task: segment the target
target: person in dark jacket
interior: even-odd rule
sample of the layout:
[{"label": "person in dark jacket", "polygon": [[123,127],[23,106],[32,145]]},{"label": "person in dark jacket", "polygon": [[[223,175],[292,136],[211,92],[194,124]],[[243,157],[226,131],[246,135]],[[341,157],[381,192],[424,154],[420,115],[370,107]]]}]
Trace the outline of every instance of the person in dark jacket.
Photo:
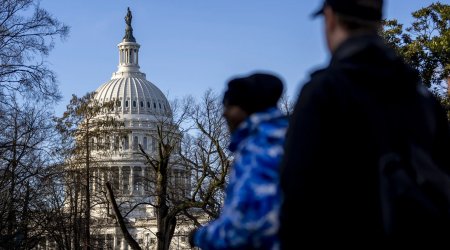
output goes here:
[{"label": "person in dark jacket", "polygon": [[[361,249],[384,244],[387,238],[381,212],[378,171],[383,145],[389,145],[390,149],[400,155],[411,154],[410,147],[414,146],[432,155],[435,164],[442,167],[449,174],[450,135],[446,116],[438,101],[420,82],[417,72],[408,66],[392,49],[387,46],[378,34],[381,25],[383,0],[326,0],[315,16],[323,16],[327,45],[332,56],[328,66],[313,73],[301,90],[290,121],[285,147],[285,155],[282,161],[280,186],[284,197],[280,214],[280,236],[282,249],[302,249],[304,245],[318,250],[322,246],[344,247]],[[410,234],[407,243],[411,244],[423,238]],[[439,230],[432,227],[424,229],[434,233]]]},{"label": "person in dark jacket", "polygon": [[279,165],[282,156],[288,122],[286,117],[277,106],[280,97],[283,91],[282,81],[274,75],[266,73],[258,72],[247,76],[235,78],[228,82],[228,87],[223,98],[224,116],[231,134],[229,150],[234,153],[234,159],[230,171],[225,200],[220,216],[215,220],[191,232],[189,238],[190,245],[198,247],[204,250],[213,249],[260,249],[275,250],[279,249],[278,231],[279,227],[278,213],[280,208],[281,200],[279,181]]}]

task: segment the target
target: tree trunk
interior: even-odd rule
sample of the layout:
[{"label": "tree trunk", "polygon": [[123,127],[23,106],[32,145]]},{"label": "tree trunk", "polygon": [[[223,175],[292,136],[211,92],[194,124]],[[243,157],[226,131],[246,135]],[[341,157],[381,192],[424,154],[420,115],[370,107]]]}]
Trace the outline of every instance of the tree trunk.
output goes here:
[{"label": "tree trunk", "polygon": [[121,214],[116,202],[110,182],[107,182],[106,185],[108,193],[108,197],[113,209],[116,220],[123,234],[125,239],[130,246],[132,250],[141,250],[141,248],[139,245],[130,234],[127,228],[126,227],[123,217]]},{"label": "tree trunk", "polygon": [[176,221],[176,217],[166,216],[165,221],[165,234],[163,235],[164,241],[163,239],[164,245],[164,249],[162,250],[168,250],[175,231]]},{"label": "tree trunk", "polygon": [[10,172],[10,179],[11,183],[9,191],[8,215],[7,220],[7,234],[8,236],[12,236],[14,232],[15,228],[16,217],[15,200],[16,179],[17,157],[17,146],[18,130],[17,117],[14,117],[14,132],[12,144],[12,156]]},{"label": "tree trunk", "polygon": [[[86,136],[85,140],[86,156],[86,184],[85,189],[86,187],[86,198],[85,219],[85,242],[84,249],[86,250],[90,250],[91,243],[90,240],[90,155],[89,140],[89,136]],[[90,133],[89,132],[89,121],[86,121],[86,134]]]},{"label": "tree trunk", "polygon": [[74,195],[72,207],[74,208],[73,215],[73,222],[72,220],[73,229],[72,236],[73,234],[72,245],[73,249],[80,249],[80,245],[81,239],[80,235],[82,234],[81,231],[81,215],[82,211],[78,211],[79,205],[80,203],[81,205],[80,198],[80,194],[79,185],[82,185],[80,173],[77,171],[72,172],[75,176],[74,182],[75,180],[74,189]]}]

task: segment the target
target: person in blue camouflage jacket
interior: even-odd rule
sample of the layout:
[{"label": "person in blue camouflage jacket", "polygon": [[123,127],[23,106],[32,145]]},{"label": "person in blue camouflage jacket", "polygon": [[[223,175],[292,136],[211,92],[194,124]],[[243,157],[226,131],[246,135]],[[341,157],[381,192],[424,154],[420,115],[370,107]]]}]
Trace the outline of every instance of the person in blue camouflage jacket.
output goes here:
[{"label": "person in blue camouflage jacket", "polygon": [[279,163],[283,154],[284,135],[288,125],[287,117],[276,107],[283,90],[283,83],[279,78],[271,74],[263,73],[254,73],[247,77],[235,78],[228,82],[228,88],[224,95],[224,115],[231,133],[230,151],[235,154],[234,161],[230,173],[229,183],[226,189],[226,198],[219,218],[191,232],[189,236],[189,241],[192,247],[196,246],[204,250],[213,249],[279,249],[278,230],[279,224],[278,217],[281,200],[279,184]]}]

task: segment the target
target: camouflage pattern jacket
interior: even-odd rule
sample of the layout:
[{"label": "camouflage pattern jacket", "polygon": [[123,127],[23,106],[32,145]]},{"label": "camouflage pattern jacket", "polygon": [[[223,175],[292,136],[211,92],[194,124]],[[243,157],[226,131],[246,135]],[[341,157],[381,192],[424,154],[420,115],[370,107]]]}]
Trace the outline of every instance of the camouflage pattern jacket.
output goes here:
[{"label": "camouflage pattern jacket", "polygon": [[195,245],[204,250],[213,249],[279,249],[279,242],[277,234],[279,226],[278,218],[281,199],[279,184],[279,164],[283,154],[283,146],[288,123],[287,119],[278,108],[270,108],[264,111],[252,114],[245,120],[231,136],[231,142],[228,148],[236,155],[231,169],[229,183],[226,189],[226,198],[219,218],[198,229],[193,237]]}]

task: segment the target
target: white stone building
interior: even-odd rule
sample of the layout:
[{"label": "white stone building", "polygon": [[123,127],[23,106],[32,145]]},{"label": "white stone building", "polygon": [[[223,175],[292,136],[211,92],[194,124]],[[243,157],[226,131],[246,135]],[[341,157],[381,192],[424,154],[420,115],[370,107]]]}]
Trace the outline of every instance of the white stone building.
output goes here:
[{"label": "white stone building", "polygon": [[[109,249],[129,249],[120,229],[115,222],[112,211],[109,204],[101,201],[97,202],[94,197],[101,197],[105,190],[101,185],[107,181],[112,183],[118,203],[121,204],[122,214],[126,215],[138,202],[152,202],[153,184],[152,179],[154,175],[152,168],[145,164],[144,158],[137,154],[139,143],[149,156],[156,154],[158,141],[156,126],[162,123],[169,124],[172,118],[172,112],[168,100],[158,87],[146,79],[146,74],[140,71],[139,62],[139,51],[140,47],[133,35],[131,24],[131,12],[129,11],[125,19],[127,24],[125,35],[122,41],[118,44],[119,54],[119,63],[117,72],[113,72],[112,79],[97,88],[95,98],[100,102],[114,101],[115,105],[114,110],[120,120],[125,122],[125,129],[130,131],[127,136],[108,135],[95,143],[105,143],[112,153],[98,157],[100,164],[91,165],[92,174],[91,191],[92,189],[91,231],[93,244],[98,248]],[[156,247],[156,220],[153,207],[149,205],[140,205],[126,216],[130,232],[143,249],[152,249]],[[181,195],[187,196],[190,187],[188,171],[180,165],[172,164],[170,170],[171,184],[184,189]],[[180,225],[176,231],[171,245],[172,249],[189,249],[186,236],[189,228],[185,225]],[[93,149],[92,153],[94,157],[98,153]],[[176,132],[173,137],[181,137]]]}]

